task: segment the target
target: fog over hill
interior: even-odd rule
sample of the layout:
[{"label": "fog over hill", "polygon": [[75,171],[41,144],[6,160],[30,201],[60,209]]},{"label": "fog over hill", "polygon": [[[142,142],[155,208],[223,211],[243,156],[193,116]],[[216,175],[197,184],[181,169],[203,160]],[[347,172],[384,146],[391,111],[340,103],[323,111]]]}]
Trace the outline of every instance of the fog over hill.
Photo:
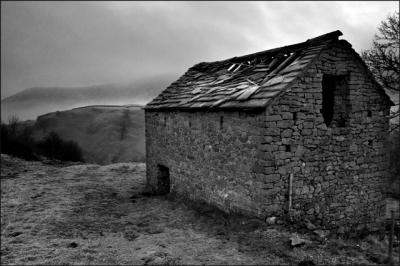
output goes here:
[{"label": "fog over hill", "polygon": [[131,104],[144,105],[170,84],[177,77],[168,75],[150,78],[128,83],[110,84],[105,84],[81,87],[36,87],[30,88],[1,100],[1,118],[4,122],[12,115],[16,115],[22,120],[35,119],[39,116],[50,112],[66,110],[73,108],[91,105],[122,105]]}]

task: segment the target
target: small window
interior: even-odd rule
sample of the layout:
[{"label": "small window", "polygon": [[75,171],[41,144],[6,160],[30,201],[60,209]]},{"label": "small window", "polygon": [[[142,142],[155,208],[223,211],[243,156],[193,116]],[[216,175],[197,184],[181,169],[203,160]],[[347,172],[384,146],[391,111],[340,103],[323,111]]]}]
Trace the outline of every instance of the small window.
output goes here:
[{"label": "small window", "polygon": [[372,111],[370,110],[367,111],[367,116],[370,117],[372,117]]},{"label": "small window", "polygon": [[297,119],[297,112],[294,112],[293,115],[293,120],[296,121]]},{"label": "small window", "polygon": [[223,122],[223,116],[221,116],[220,119],[220,129],[223,129],[223,124],[224,120]]},{"label": "small window", "polygon": [[291,152],[291,146],[289,145],[285,145],[285,151],[287,152]]},{"label": "small window", "polygon": [[324,75],[322,83],[322,107],[321,112],[324,119],[325,124],[329,127],[331,123],[333,118],[334,104],[334,84],[333,79]]}]

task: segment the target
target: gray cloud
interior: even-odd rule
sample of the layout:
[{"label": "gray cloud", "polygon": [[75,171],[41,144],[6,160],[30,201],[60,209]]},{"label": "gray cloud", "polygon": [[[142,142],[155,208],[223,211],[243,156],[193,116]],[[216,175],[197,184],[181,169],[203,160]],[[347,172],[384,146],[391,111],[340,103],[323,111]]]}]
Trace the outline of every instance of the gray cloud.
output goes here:
[{"label": "gray cloud", "polygon": [[75,86],[127,81],[164,74],[181,74],[190,66],[201,61],[212,61],[254,52],[301,41],[339,28],[344,33],[343,37],[351,42],[357,51],[368,48],[378,25],[390,13],[397,9],[398,2],[366,2],[1,2],[1,93],[3,98],[26,88],[36,86]]}]

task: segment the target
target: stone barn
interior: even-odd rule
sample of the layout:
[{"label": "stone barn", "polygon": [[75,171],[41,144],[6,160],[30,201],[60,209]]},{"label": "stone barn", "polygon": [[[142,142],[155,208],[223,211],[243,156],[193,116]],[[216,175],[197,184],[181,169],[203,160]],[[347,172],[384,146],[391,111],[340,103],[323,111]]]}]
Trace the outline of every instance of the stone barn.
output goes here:
[{"label": "stone barn", "polygon": [[343,33],[336,31],[300,43],[220,61],[196,64],[168,87],[145,107],[147,171],[147,184],[157,194],[174,193],[192,200],[206,202],[228,213],[234,212],[261,218],[272,216],[296,219],[308,219],[314,223],[327,228],[344,230],[377,229],[384,216],[385,193],[388,182],[387,164],[388,160],[384,147],[389,125],[389,112],[392,102],[375,80],[360,57],[352,48],[350,43],[339,38]]}]

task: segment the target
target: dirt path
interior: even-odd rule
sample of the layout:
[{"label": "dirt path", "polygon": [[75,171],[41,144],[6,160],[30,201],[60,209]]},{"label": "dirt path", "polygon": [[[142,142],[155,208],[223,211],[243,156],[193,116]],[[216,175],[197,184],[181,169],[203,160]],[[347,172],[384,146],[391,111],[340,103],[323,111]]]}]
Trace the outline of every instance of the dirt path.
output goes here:
[{"label": "dirt path", "polygon": [[296,264],[303,260],[311,260],[318,264],[371,264],[381,262],[386,246],[374,238],[359,242],[339,240],[318,241],[309,234],[299,234],[302,238],[312,240],[309,244],[296,248],[290,248],[289,237],[294,233],[278,226],[268,226],[259,221],[227,216],[219,212],[205,208],[193,208],[177,200],[164,197],[146,197],[141,195],[145,181],[145,164],[123,163],[105,166],[91,165],[54,166],[36,162],[28,162],[2,155],[1,170],[1,264],[185,264]]}]

